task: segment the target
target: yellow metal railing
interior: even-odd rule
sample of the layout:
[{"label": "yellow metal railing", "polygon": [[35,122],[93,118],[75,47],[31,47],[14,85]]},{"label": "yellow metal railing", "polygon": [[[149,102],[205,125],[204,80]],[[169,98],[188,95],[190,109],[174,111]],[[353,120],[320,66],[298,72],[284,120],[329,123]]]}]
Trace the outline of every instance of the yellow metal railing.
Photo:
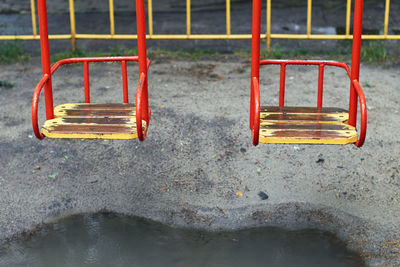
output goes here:
[{"label": "yellow metal railing", "polygon": [[[148,0],[148,28],[149,32],[147,36],[148,39],[251,39],[251,34],[231,34],[231,0],[226,0],[226,32],[223,34],[191,34],[191,0],[186,0],[186,34],[155,34],[153,28],[153,0]],[[307,26],[305,34],[289,34],[271,33],[271,0],[266,0],[266,32],[261,34],[261,38],[266,40],[267,48],[269,51],[271,43],[271,39],[353,39],[350,33],[351,17],[351,10],[352,0],[347,0],[346,11],[346,21],[345,34],[323,35],[325,34],[312,34],[312,0],[307,0]],[[49,39],[70,39],[72,44],[72,48],[75,49],[77,39],[137,39],[137,34],[115,34],[114,0],[109,0],[109,10],[110,30],[110,34],[82,34],[76,33],[76,26],[74,0],[69,0],[70,30],[70,34],[53,34],[49,35]],[[37,26],[35,4],[35,0],[30,0],[32,23],[32,35],[0,35],[0,40],[35,40],[41,38],[37,33]],[[362,36],[363,39],[375,39],[373,40],[383,39],[400,40],[400,35],[392,34],[388,34],[390,4],[390,0],[385,0],[384,27],[383,34],[368,34]]]}]

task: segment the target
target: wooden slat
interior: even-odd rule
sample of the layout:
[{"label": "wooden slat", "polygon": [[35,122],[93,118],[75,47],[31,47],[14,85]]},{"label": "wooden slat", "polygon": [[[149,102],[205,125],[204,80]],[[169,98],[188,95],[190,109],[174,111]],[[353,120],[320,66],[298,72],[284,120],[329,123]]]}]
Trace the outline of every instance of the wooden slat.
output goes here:
[{"label": "wooden slat", "polygon": [[319,130],[307,131],[302,131],[290,130],[282,131],[270,130],[260,132],[260,142],[265,143],[297,143],[320,144],[346,144],[353,143],[357,141],[357,133],[354,131],[352,131],[347,134],[342,131],[323,131]]},{"label": "wooden slat", "polygon": [[339,123],[341,124],[325,123],[295,123],[297,122],[292,123],[270,122],[267,121],[260,124],[260,130],[266,129],[275,130],[295,130],[299,131],[301,130],[310,131],[314,130],[333,131],[351,131],[355,128],[353,127],[345,124]]},{"label": "wooden slat", "polygon": [[55,107],[55,111],[61,109],[85,110],[102,109],[114,109],[118,110],[135,109],[135,105],[133,104],[113,103],[67,103],[65,104],[59,105]]},{"label": "wooden slat", "polygon": [[136,115],[136,110],[134,105],[130,104],[113,104],[115,103],[107,104],[85,104],[81,103],[77,104],[73,103],[69,103],[67,104],[63,104],[58,106],[54,109],[54,113],[55,117],[118,117],[122,118],[127,117],[131,117]]},{"label": "wooden slat", "polygon": [[357,142],[357,133],[355,128],[347,124],[348,114],[345,110],[337,108],[321,108],[299,107],[262,107],[261,111],[260,132],[259,141],[265,143],[297,143],[320,144],[347,144]]},{"label": "wooden slat", "polygon": [[129,110],[65,110],[61,111],[54,116],[59,117],[113,117],[118,118],[131,117],[136,115],[137,114],[133,111]]},{"label": "wooden slat", "polygon": [[286,130],[284,131],[266,131],[261,133],[265,137],[285,138],[302,139],[314,139],[316,138],[321,139],[319,138],[326,139],[337,139],[346,138],[350,136],[351,138],[351,132],[348,133],[350,134],[344,134],[344,132],[340,131],[325,131],[321,130],[307,131]]},{"label": "wooden slat", "polygon": [[[63,125],[64,124],[81,124],[79,123],[88,124],[92,124],[113,125],[119,125],[123,124],[136,125],[136,121],[135,118],[115,118],[111,117],[111,118],[107,117],[107,118],[86,117],[75,118],[71,117],[70,117],[66,117],[64,118],[60,118]],[[58,123],[57,121],[53,121],[53,123]]]},{"label": "wooden slat", "polygon": [[261,108],[261,112],[274,113],[296,113],[307,114],[312,113],[310,114],[319,113],[326,113],[330,114],[335,113],[347,113],[349,112],[344,109],[332,107],[324,107],[320,108],[314,107],[297,107],[287,106],[283,107],[275,106],[262,106]]},{"label": "wooden slat", "polygon": [[135,106],[131,104],[99,104],[70,103],[60,105],[55,108],[55,114],[56,118],[51,120],[46,121],[42,129],[43,134],[50,138],[71,138],[94,139],[132,139],[137,138],[136,120],[135,113]]},{"label": "wooden slat", "polygon": [[348,114],[343,114],[339,113],[335,114],[293,114],[295,113],[287,114],[261,113],[261,121],[297,121],[297,122],[301,121],[306,123],[307,122],[313,122],[317,121],[322,122],[328,122],[326,123],[332,122],[336,123],[337,122],[343,122],[348,120]]},{"label": "wooden slat", "polygon": [[344,122],[348,120],[348,112],[344,110],[339,108],[325,107],[321,108],[313,107],[284,107],[263,106],[261,109],[261,115],[260,113],[261,122],[266,121],[273,121],[288,122],[292,121],[311,122],[324,122],[329,123]]},{"label": "wooden slat", "polygon": [[136,128],[125,125],[105,125],[85,124],[60,124],[49,127],[45,129],[49,132],[71,134],[75,133],[78,134],[113,134],[117,133],[122,134],[131,134],[136,132]]},{"label": "wooden slat", "polygon": [[70,103],[66,104],[63,104],[56,107],[54,111],[55,117],[116,117],[123,118],[135,116],[136,114],[135,106],[131,104],[75,104]]},{"label": "wooden slat", "polygon": [[[133,119],[128,119],[124,122],[120,123],[120,118],[105,119],[95,118],[58,118],[46,121],[42,129],[43,134],[50,138],[73,138],[96,139],[132,139],[137,138],[137,132],[136,125],[133,121]],[[93,122],[96,121],[101,122],[97,124]],[[89,123],[85,122],[89,119]]]}]

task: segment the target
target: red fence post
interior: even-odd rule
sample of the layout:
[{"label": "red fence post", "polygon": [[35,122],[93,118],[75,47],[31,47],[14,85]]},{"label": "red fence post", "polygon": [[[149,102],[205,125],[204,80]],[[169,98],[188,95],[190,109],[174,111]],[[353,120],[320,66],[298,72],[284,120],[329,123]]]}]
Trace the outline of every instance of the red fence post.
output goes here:
[{"label": "red fence post", "polygon": [[38,14],[39,20],[40,40],[41,48],[42,68],[43,76],[47,74],[50,77],[44,86],[45,103],[46,111],[46,118],[47,120],[55,118],[54,117],[53,102],[52,89],[51,70],[49,50],[48,29],[47,17],[46,0],[38,0]]},{"label": "red fence post", "polygon": [[[351,69],[351,81],[356,80],[359,81],[360,60],[361,48],[362,27],[363,5],[363,0],[355,0],[354,15],[353,38],[352,58]],[[349,121],[349,125],[356,127],[357,117],[357,93],[352,82],[351,82],[350,86]]]},{"label": "red fence post", "polygon": [[250,129],[252,129],[254,121],[253,113],[254,105],[254,101],[253,78],[256,77],[259,82],[259,77],[260,55],[260,38],[261,16],[261,0],[253,0],[252,28],[252,47],[251,66],[251,70],[250,105]]}]

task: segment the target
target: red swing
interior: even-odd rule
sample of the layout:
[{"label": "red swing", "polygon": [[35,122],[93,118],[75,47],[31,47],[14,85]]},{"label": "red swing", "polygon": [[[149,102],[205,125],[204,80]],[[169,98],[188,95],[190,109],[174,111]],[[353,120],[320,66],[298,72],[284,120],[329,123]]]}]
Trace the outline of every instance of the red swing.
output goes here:
[{"label": "red swing", "polygon": [[[344,63],[334,61],[298,60],[260,60],[260,34],[261,12],[261,0],[253,0],[252,50],[251,71],[250,126],[252,133],[252,141],[255,146],[260,142],[265,143],[294,143],[317,144],[348,144],[353,143],[360,148],[364,143],[367,125],[367,111],[365,97],[359,82],[360,55],[361,45],[363,0],[355,0],[353,35],[353,45],[351,69]],[[285,106],[285,81],[286,69],[287,65],[307,65],[318,66],[319,71],[318,84],[318,96],[317,107],[295,107]],[[325,66],[332,66],[342,68],[346,71],[350,79],[350,91],[349,112],[343,109],[331,107],[323,107],[323,79]],[[280,83],[279,106],[260,106],[259,73],[260,65],[280,65]],[[357,103],[358,99],[360,103],[361,120],[359,134],[356,130],[357,112]]]},{"label": "red swing", "polygon": [[[150,62],[146,55],[145,13],[144,0],[136,0],[138,56],[69,58],[58,61],[51,67],[50,62],[47,19],[46,0],[38,0],[38,8],[43,76],[34,91],[32,103],[32,125],[36,138],[43,139],[44,137],[55,138],[133,139],[138,138],[142,141],[145,139],[150,120],[151,112],[148,106],[148,88],[147,73]],[[90,99],[89,78],[89,66],[90,62],[121,62],[123,91],[123,103],[91,103]],[[52,84],[52,75],[60,66],[75,63],[83,63],[85,98],[85,103],[69,103],[53,107]],[[135,104],[130,104],[128,98],[127,61],[137,61],[139,65],[139,80],[137,88]],[[46,119],[41,131],[39,130],[37,114],[39,97],[42,88],[44,88]]]}]

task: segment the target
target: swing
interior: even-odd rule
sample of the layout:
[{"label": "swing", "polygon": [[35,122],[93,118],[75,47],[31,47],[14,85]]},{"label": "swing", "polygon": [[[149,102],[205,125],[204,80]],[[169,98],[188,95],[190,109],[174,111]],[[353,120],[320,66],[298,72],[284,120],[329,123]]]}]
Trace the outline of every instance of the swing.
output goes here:
[{"label": "swing", "polygon": [[[51,67],[50,62],[47,19],[46,0],[38,0],[38,8],[43,76],[34,91],[32,103],[32,125],[35,136],[39,139],[46,137],[53,138],[111,139],[133,139],[138,138],[142,141],[145,139],[150,121],[151,111],[148,106],[148,88],[147,73],[150,62],[146,54],[145,15],[144,0],[136,0],[138,56],[104,57],[89,57],[64,59],[57,62]],[[91,103],[90,99],[89,76],[89,64],[93,62],[120,62],[122,71],[123,103]],[[67,103],[53,107],[52,82],[51,76],[61,65],[83,63],[85,98],[85,103]],[[129,104],[128,93],[127,62],[136,61],[139,65],[139,80],[137,88],[135,104]],[[40,93],[44,87],[46,120],[40,132],[38,124],[38,105]]]},{"label": "swing", "polygon": [[[354,10],[353,40],[352,61],[351,68],[344,63],[334,61],[312,60],[260,60],[260,34],[261,12],[261,0],[253,0],[252,49],[250,99],[250,127],[252,134],[252,141],[255,146],[260,142],[265,143],[290,144],[334,144],[341,145],[354,143],[357,147],[361,147],[365,140],[367,124],[367,111],[365,97],[359,82],[360,57],[362,24],[363,0],[356,0]],[[286,69],[287,65],[298,65],[319,66],[317,107],[303,107],[285,106],[285,83]],[[326,66],[339,67],[346,71],[350,80],[350,90],[349,111],[340,108],[330,107],[323,107],[323,84],[324,70]],[[260,106],[259,76],[260,68],[264,65],[280,65],[280,79],[279,106]],[[360,104],[360,128],[358,134],[356,129],[357,119],[357,103],[358,99]]]}]

